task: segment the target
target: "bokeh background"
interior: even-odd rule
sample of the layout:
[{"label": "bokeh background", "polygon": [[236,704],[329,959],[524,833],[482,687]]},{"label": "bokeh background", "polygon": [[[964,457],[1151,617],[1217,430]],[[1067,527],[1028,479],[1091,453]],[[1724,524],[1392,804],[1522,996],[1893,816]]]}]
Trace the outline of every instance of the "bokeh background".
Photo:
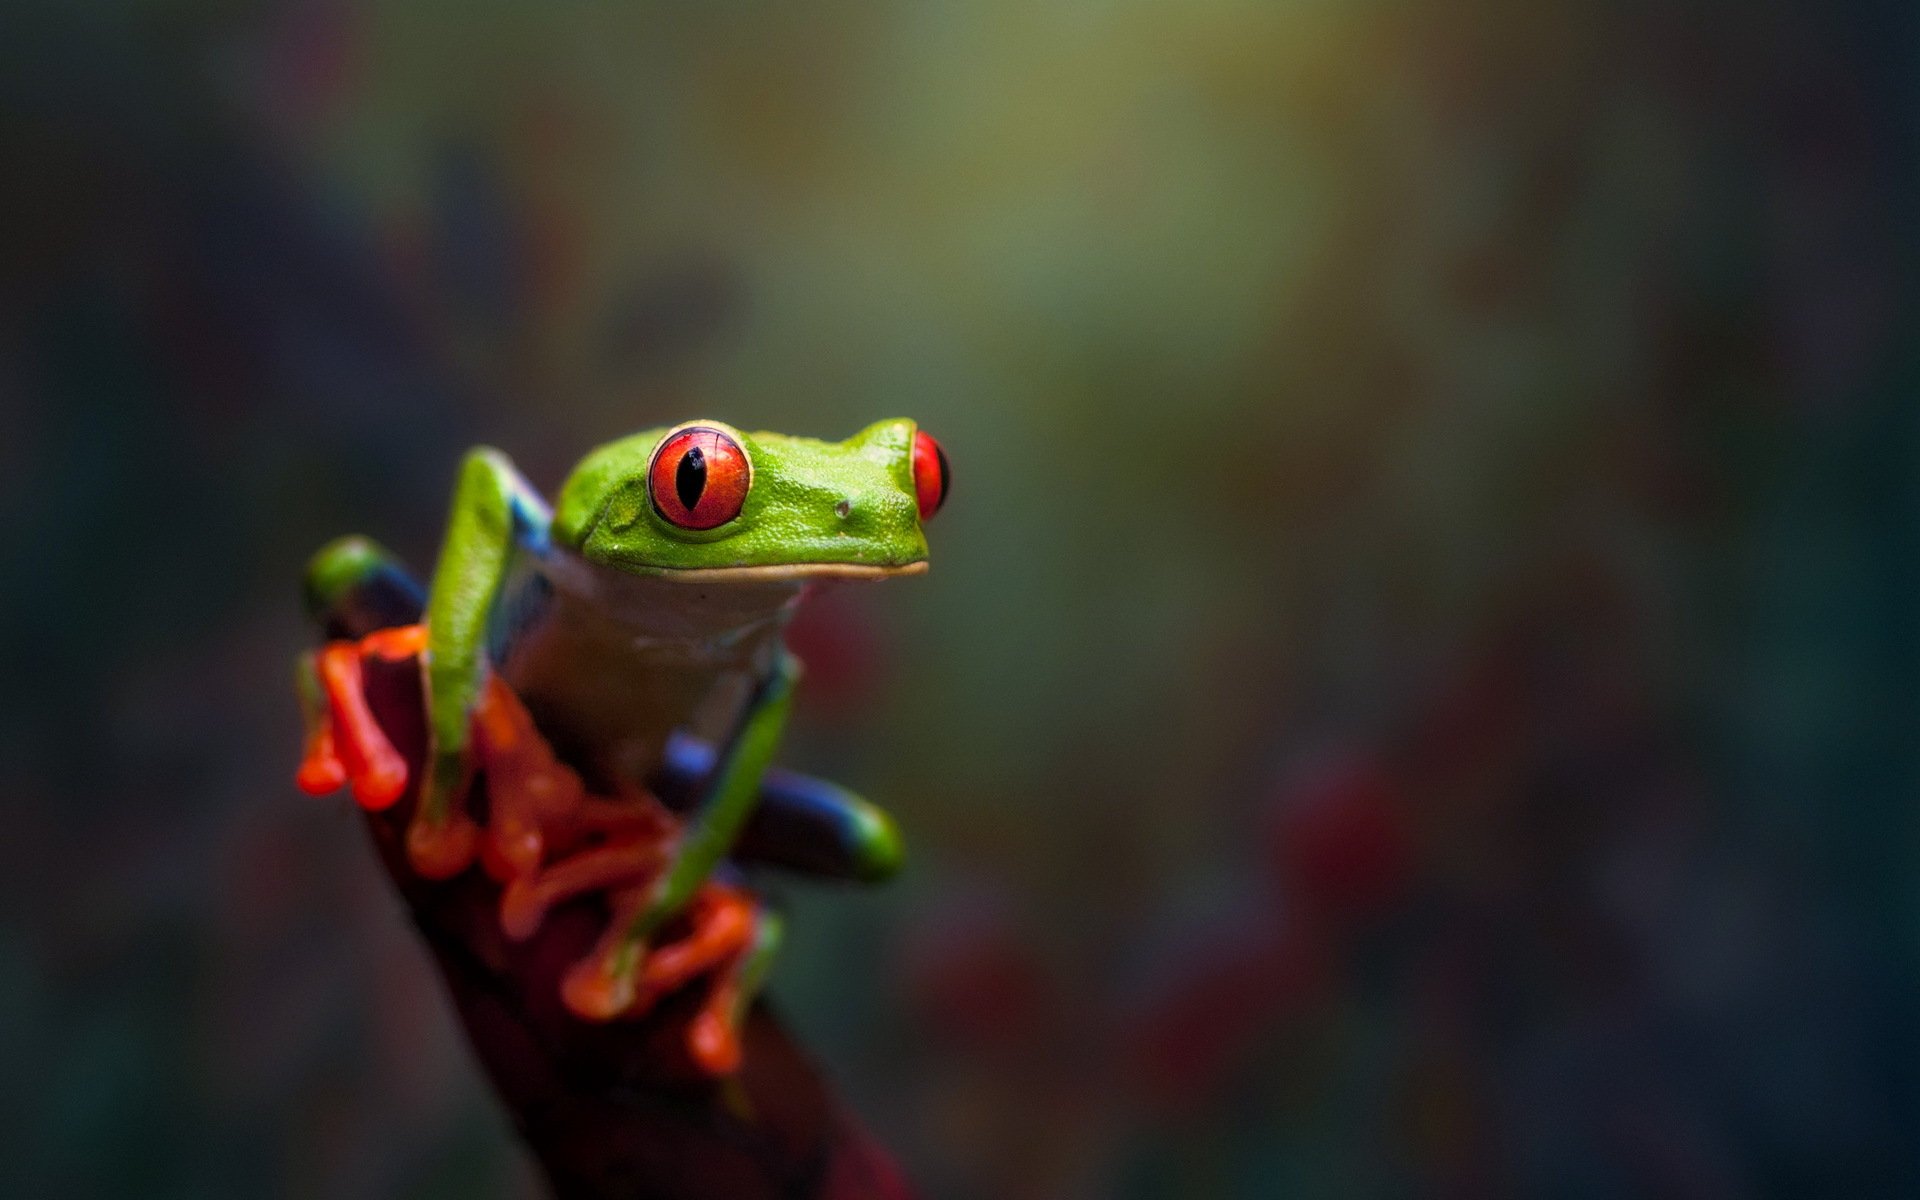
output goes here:
[{"label": "bokeh background", "polygon": [[883,415],[915,415],[947,445],[957,476],[928,579],[825,596],[793,633],[812,671],[786,757],[887,803],[911,838],[911,870],[876,893],[797,886],[776,1001],[932,1198],[1920,1195],[1916,434],[1920,21],[1897,0],[1735,4],[1520,0],[1033,0],[522,4],[490,0],[16,0],[0,12],[0,899],[0,1194],[22,1197],[530,1197],[539,1195],[343,802],[298,796],[290,658],[308,637],[295,601],[300,563],[327,536],[362,530],[429,564],[459,451],[500,444],[544,487],[600,440],[691,415],[838,438]]}]

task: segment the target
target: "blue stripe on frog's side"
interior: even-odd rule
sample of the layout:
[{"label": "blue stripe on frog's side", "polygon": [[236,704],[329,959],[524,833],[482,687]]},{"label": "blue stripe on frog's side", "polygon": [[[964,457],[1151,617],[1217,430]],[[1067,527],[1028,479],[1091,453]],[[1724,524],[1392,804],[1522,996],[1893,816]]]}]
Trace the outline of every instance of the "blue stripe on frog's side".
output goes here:
[{"label": "blue stripe on frog's side", "polygon": [[541,496],[529,490],[516,490],[509,495],[509,508],[514,522],[516,542],[534,555],[545,557],[552,549],[552,510]]},{"label": "blue stripe on frog's side", "polygon": [[489,624],[488,653],[490,660],[496,663],[505,661],[512,647],[546,615],[553,603],[553,584],[549,577],[541,571],[523,568],[516,572],[504,592]]}]

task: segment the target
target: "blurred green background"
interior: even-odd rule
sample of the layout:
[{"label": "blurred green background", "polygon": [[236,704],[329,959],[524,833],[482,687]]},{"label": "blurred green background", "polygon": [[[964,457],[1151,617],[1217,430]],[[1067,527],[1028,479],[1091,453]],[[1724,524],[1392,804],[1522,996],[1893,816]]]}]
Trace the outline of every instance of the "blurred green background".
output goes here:
[{"label": "blurred green background", "polygon": [[0,13],[0,762],[0,1194],[23,1197],[529,1197],[538,1195],[345,804],[294,793],[299,566],[325,537],[360,530],[428,565],[461,449],[493,442],[548,488],[594,443],[689,415],[836,439],[883,415],[912,415],[944,442],[956,471],[928,579],[825,596],[793,634],[812,671],[785,758],[863,789],[898,815],[914,858],[903,880],[870,894],[799,886],[775,1000],[931,1198],[1920,1195],[1916,847],[1916,169],[1920,19],[1893,1],[1647,4],[1570,0],[1211,0],[590,4],[28,1]]}]

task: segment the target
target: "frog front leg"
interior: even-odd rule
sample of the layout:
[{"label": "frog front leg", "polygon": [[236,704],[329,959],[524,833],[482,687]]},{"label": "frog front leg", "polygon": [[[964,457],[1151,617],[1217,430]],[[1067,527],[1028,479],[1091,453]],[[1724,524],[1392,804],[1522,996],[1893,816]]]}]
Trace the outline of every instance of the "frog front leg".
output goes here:
[{"label": "frog front leg", "polygon": [[620,912],[596,952],[571,972],[564,986],[570,1008],[584,1016],[610,1020],[643,1003],[642,974],[649,940],[693,899],[731,849],[754,804],[784,728],[800,671],[798,660],[782,650],[768,676],[758,685],[708,784],[706,793],[690,814],[662,872]]},{"label": "frog front leg", "polygon": [[459,806],[469,783],[473,716],[486,684],[488,631],[517,549],[543,554],[548,549],[552,515],[545,502],[501,452],[484,446],[468,453],[461,468],[445,537],[427,600],[425,653],[421,656],[427,696],[429,741],[417,807],[407,835],[408,852],[417,869],[430,878],[448,878],[464,869],[472,859],[474,830]]},{"label": "frog front leg", "polygon": [[347,536],[333,540],[312,557],[304,579],[308,613],[324,628],[328,644],[297,658],[296,683],[307,728],[307,745],[297,780],[301,789],[318,796],[350,783],[356,800],[372,812],[385,808],[401,798],[408,781],[408,769],[372,716],[362,690],[363,657],[369,653],[392,662],[413,657],[425,642],[418,625],[425,592],[384,548],[363,536]]},{"label": "frog front leg", "polygon": [[[300,682],[309,717],[309,750],[300,785],[318,793],[348,781],[362,804],[374,810],[397,801],[408,782],[406,764],[394,754],[367,709],[360,687],[361,654],[370,651],[394,662],[419,654],[428,701],[429,745],[415,813],[407,833],[408,855],[423,876],[443,880],[461,872],[472,860],[477,832],[459,807],[469,780],[472,719],[487,680],[486,640],[515,551],[546,552],[552,518],[545,503],[500,452],[482,447],[469,453],[461,468],[445,540],[426,605],[426,624],[371,632],[368,627],[419,619],[419,589],[386,551],[364,538],[341,538],[317,553],[307,573],[308,605],[335,641],[300,663]],[[361,635],[359,645],[341,638]]]}]

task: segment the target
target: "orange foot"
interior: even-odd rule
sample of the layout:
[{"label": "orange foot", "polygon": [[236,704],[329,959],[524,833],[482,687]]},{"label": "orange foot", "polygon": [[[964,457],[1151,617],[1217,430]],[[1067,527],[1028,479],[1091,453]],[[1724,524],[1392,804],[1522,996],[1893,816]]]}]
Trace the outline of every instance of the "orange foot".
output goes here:
[{"label": "orange foot", "polygon": [[310,712],[306,752],[296,778],[303,791],[319,796],[350,783],[356,802],[369,811],[382,811],[403,796],[408,780],[408,767],[378,724],[364,698],[363,663],[368,656],[395,663],[417,656],[425,645],[425,626],[413,625],[378,631],[359,641],[333,641],[321,649],[313,662],[325,703]]},{"label": "orange foot", "polygon": [[760,914],[754,901],[741,891],[708,881],[695,895],[686,913],[687,931],[681,938],[645,949],[627,931],[644,906],[650,891],[645,887],[630,889],[616,900],[612,923],[593,952],[570,969],[562,983],[562,995],[568,1009],[584,1019],[602,1021],[643,1015],[664,997],[706,976],[713,980],[705,1000],[687,1029],[687,1048],[691,1059],[710,1075],[727,1075],[738,1068],[741,1055],[738,1036],[741,1001],[740,976],[751,951]]},{"label": "orange foot", "polygon": [[[326,794],[348,784],[357,802],[370,813],[388,809],[405,794],[409,780],[409,767],[374,718],[364,692],[364,664],[369,658],[394,664],[416,658],[426,648],[426,628],[419,624],[379,630],[357,641],[340,640],[327,644],[313,657],[312,672],[320,694],[308,705],[308,732],[305,757],[296,775],[297,785],[310,794]],[[421,876],[442,881],[459,874],[472,863],[478,848],[478,831],[458,797],[438,822],[416,813],[407,831],[406,844],[410,863]]]}]

